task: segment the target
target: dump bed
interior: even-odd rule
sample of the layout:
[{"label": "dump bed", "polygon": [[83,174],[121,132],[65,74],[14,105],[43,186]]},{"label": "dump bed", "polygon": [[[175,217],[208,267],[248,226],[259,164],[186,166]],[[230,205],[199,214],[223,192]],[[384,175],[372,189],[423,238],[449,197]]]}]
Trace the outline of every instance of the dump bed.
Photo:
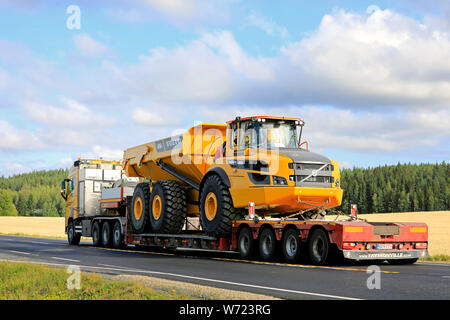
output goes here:
[{"label": "dump bed", "polygon": [[196,183],[200,183],[201,179],[208,168],[207,162],[211,160],[215,153],[218,147],[220,149],[225,141],[226,129],[226,124],[216,124],[204,123],[191,128],[184,133],[170,137],[154,141],[127,149],[124,153],[123,162],[124,169],[128,177],[142,177],[149,178],[153,181],[174,179],[175,177],[156,164],[159,162],[172,167],[176,167],[177,172]]}]

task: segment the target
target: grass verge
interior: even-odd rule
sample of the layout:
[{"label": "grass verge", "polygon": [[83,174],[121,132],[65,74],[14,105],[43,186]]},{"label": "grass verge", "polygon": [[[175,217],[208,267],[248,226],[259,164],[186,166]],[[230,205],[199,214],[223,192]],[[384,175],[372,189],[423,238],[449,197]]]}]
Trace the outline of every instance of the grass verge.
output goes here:
[{"label": "grass verge", "polygon": [[420,261],[435,262],[449,262],[450,264],[450,256],[445,254],[439,254],[435,255],[430,255],[429,257],[420,259]]},{"label": "grass verge", "polygon": [[96,274],[81,272],[81,288],[69,290],[67,287],[67,281],[70,276],[65,269],[54,268],[45,266],[22,263],[0,262],[0,300],[185,300],[198,299],[198,298],[168,289],[164,290],[150,288],[137,281],[128,281],[108,279]]}]

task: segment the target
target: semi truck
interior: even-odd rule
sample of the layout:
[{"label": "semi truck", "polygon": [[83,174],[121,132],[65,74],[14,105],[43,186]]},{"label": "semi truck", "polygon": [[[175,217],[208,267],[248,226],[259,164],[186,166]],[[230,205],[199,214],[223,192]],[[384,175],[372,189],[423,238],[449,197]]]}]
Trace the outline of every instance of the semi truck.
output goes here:
[{"label": "semi truck", "polygon": [[128,245],[237,251],[243,259],[254,257],[269,261],[280,254],[288,263],[295,263],[301,258],[308,258],[313,264],[324,265],[337,256],[353,260],[388,261],[392,263],[414,263],[418,258],[428,256],[428,226],[422,223],[367,222],[352,216],[345,219],[327,219],[327,213],[335,212],[342,202],[343,191],[340,184],[339,164],[322,155],[311,152],[307,141],[302,141],[304,121],[300,118],[257,116],[235,119],[224,124],[201,123],[180,134],[126,149],[122,161],[78,159],[70,169],[68,178],[62,182],[61,194],[66,200],[66,230],[69,244],[78,245],[82,236],[91,237],[94,245],[118,248]]}]

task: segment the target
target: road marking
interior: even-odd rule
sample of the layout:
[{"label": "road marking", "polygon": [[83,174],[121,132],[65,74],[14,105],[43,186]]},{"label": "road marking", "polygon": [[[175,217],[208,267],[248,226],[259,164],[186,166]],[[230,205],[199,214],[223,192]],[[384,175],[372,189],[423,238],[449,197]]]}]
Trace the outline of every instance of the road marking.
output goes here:
[{"label": "road marking", "polygon": [[18,251],[10,250],[7,251],[14,253],[27,255],[31,255],[31,253]]},{"label": "road marking", "polygon": [[116,266],[117,265],[102,264],[97,264],[100,266],[109,267],[116,268],[129,269],[128,267]]},{"label": "road marking", "polygon": [[64,261],[75,262],[80,262],[80,260],[69,259],[65,258],[56,257],[52,257],[50,258]]},{"label": "road marking", "polygon": [[[368,270],[365,268],[351,268],[343,267],[321,266],[308,265],[294,264],[280,263],[272,262],[268,262],[248,260],[235,259],[219,258],[211,258],[214,260],[225,261],[238,262],[258,264],[269,265],[274,265],[291,267],[304,268],[328,269],[335,270],[348,271],[352,271],[365,272]],[[378,272],[382,273],[391,274],[398,274],[401,272],[391,271],[387,271],[381,270]]]},{"label": "road marking", "polygon": [[117,249],[98,247],[90,246],[90,248],[105,250],[110,251],[128,252],[132,253],[149,254],[162,255],[171,256],[175,256],[175,254],[171,253],[154,252],[146,251],[129,250],[125,249]]},{"label": "road marking", "polygon": [[[240,262],[257,264],[270,265],[275,265],[292,267],[303,268],[331,269],[333,270],[350,271],[367,272],[366,268],[353,268],[343,267],[321,266],[307,265],[293,264],[270,262],[258,261],[237,259],[225,258],[213,258],[208,259],[222,261]],[[115,251],[135,253],[152,254],[159,255],[174,256],[177,254],[170,253],[166,253],[146,251],[139,251],[123,249],[117,249],[97,247],[92,247],[90,248],[101,249],[111,251]],[[401,272],[393,271],[389,271],[381,270],[378,272],[386,274],[398,274]]]},{"label": "road marking", "polygon": [[[362,300],[362,299],[350,297],[333,295],[318,293],[295,290],[261,286],[257,285],[242,283],[221,280],[198,277],[185,275],[162,272],[130,268],[122,269],[106,267],[107,268],[101,267],[83,265],[79,265],[80,268],[95,269],[108,269],[114,271],[127,271],[132,272],[159,275],[169,276],[202,281],[216,283],[226,284],[235,286],[252,288],[296,294],[305,295],[315,296],[324,298],[328,298],[344,300]],[[68,266],[63,264],[49,263],[38,262],[24,261],[12,261],[10,262],[25,263],[30,263],[47,265],[54,266],[62,266],[66,267]]]}]

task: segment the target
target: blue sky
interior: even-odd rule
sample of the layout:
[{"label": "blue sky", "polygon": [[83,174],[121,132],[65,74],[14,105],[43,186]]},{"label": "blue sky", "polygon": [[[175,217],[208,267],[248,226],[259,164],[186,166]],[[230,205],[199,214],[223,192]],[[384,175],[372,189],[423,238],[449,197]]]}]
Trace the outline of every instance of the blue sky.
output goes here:
[{"label": "blue sky", "polygon": [[[240,115],[270,114],[301,117],[306,121],[305,135],[312,150],[320,152],[340,162],[343,167],[363,167],[410,162],[415,163],[448,161],[450,156],[450,5],[444,0],[424,2],[416,0],[380,1],[352,0],[292,1],[195,0],[29,1],[0,0],[0,175],[9,175],[36,170],[67,167],[78,157],[99,157],[120,159],[125,148],[170,135],[177,131],[189,128],[196,122],[224,122]],[[66,11],[71,4],[80,8],[80,29],[68,29],[66,23],[70,16]]]}]

